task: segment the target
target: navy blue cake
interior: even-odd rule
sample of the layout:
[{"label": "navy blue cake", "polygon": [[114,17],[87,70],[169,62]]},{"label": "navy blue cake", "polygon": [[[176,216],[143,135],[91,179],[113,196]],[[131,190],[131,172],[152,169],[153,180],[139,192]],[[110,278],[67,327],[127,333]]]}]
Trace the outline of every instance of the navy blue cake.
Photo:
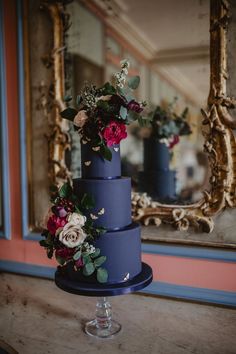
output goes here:
[{"label": "navy blue cake", "polygon": [[154,138],[150,138],[144,139],[144,171],[139,173],[139,187],[141,192],[146,192],[154,199],[163,202],[167,202],[176,199],[176,172],[169,169],[170,155],[168,147],[163,143],[161,143]]},{"label": "navy blue cake", "polygon": [[[121,177],[120,148],[118,144],[110,148],[113,156],[111,161],[104,160],[97,152],[94,152],[92,145],[88,143],[81,145],[82,178],[73,179],[73,184],[74,192],[79,199],[87,192],[94,197],[96,207],[88,212],[93,216],[95,225],[104,227],[107,231],[95,241],[95,247],[100,248],[101,255],[106,256],[106,260],[103,266],[108,270],[108,284],[120,283],[132,279],[141,272],[141,246],[140,227],[137,223],[132,223],[131,214],[131,179],[126,177]],[[75,272],[71,269],[71,277],[80,280],[82,276],[84,281],[89,282],[96,281],[95,277],[85,277],[79,272]]]}]

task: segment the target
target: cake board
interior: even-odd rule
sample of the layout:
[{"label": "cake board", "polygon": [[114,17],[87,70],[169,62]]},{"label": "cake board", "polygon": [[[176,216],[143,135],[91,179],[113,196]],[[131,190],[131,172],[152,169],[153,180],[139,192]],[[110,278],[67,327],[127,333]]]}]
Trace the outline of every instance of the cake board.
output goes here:
[{"label": "cake board", "polygon": [[150,266],[145,263],[142,263],[142,269],[140,273],[132,279],[118,284],[103,284],[85,283],[70,280],[59,270],[56,271],[55,276],[55,283],[62,290],[72,294],[95,297],[99,297],[96,307],[96,312],[95,319],[86,323],[85,328],[85,332],[90,335],[100,338],[111,338],[121,330],[121,325],[112,319],[112,315],[111,306],[106,297],[109,296],[114,296],[128,294],[142,289],[149,285],[152,281],[152,270]]}]

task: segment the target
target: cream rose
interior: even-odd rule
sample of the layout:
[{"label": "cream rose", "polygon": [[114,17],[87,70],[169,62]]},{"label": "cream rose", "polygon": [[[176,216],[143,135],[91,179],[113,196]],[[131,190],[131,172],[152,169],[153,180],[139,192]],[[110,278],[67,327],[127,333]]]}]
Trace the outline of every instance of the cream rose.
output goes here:
[{"label": "cream rose", "polygon": [[82,111],[79,111],[75,117],[73,122],[75,126],[77,126],[81,128],[83,127],[86,122],[88,118],[87,114],[85,110],[80,110]]},{"label": "cream rose", "polygon": [[72,213],[68,215],[67,219],[69,223],[76,225],[84,226],[84,225],[86,221],[86,217],[80,214],[76,213]]},{"label": "cream rose", "polygon": [[86,238],[87,236],[83,229],[82,229],[80,225],[76,225],[69,222],[59,231],[59,239],[63,244],[69,248],[73,248],[78,246],[82,244]]}]

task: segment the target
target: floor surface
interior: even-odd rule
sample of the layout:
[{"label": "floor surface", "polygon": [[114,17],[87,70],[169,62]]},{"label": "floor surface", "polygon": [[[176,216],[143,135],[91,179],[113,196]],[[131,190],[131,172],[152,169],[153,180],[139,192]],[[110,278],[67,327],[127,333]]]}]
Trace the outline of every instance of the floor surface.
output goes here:
[{"label": "floor surface", "polygon": [[94,315],[96,298],[77,296],[66,293],[57,288],[53,281],[4,273],[0,277],[0,339],[8,343],[20,354],[90,354],[94,353],[109,354],[119,353],[128,354],[137,353],[144,354],[185,354],[189,353],[202,354],[236,354],[236,313],[235,309],[229,309],[138,295],[126,295],[110,298],[113,309],[113,317],[121,323],[123,327],[122,332],[113,339],[100,340],[87,336],[83,331],[83,324]]}]

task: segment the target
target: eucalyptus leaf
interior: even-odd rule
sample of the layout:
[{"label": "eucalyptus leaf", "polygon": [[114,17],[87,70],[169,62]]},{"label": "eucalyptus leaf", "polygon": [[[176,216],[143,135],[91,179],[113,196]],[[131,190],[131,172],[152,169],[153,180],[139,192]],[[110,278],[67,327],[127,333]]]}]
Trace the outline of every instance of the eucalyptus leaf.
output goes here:
[{"label": "eucalyptus leaf", "polygon": [[87,264],[92,263],[91,257],[88,255],[83,254],[82,256],[84,264]]},{"label": "eucalyptus leaf", "polygon": [[95,270],[94,264],[92,263],[87,263],[83,268],[83,274],[86,276],[88,276],[92,274]]},{"label": "eucalyptus leaf", "polygon": [[97,269],[97,281],[101,283],[106,283],[108,278],[108,273],[106,269],[101,267]]},{"label": "eucalyptus leaf", "polygon": [[81,256],[81,250],[77,251],[74,255],[73,258],[76,262],[77,259],[78,261]]},{"label": "eucalyptus leaf", "polygon": [[69,107],[67,108],[60,113],[61,117],[67,119],[71,121],[73,121],[78,112],[73,108]]},{"label": "eucalyptus leaf", "polygon": [[119,113],[122,119],[125,120],[127,116],[127,108],[123,106],[121,106],[120,109]]},{"label": "eucalyptus leaf", "polygon": [[100,267],[106,260],[106,256],[100,256],[100,257],[95,259],[94,262],[95,267]]},{"label": "eucalyptus leaf", "polygon": [[100,254],[100,249],[98,248],[96,248],[95,252],[91,254],[91,258],[95,258],[99,256]]},{"label": "eucalyptus leaf", "polygon": [[129,87],[134,90],[135,89],[137,89],[139,85],[140,81],[140,77],[138,76],[134,76],[130,78],[129,77],[128,83],[128,87]]},{"label": "eucalyptus leaf", "polygon": [[138,119],[140,116],[137,112],[131,111],[130,112],[129,110],[128,115],[127,117],[129,122],[132,122],[138,120]]}]

